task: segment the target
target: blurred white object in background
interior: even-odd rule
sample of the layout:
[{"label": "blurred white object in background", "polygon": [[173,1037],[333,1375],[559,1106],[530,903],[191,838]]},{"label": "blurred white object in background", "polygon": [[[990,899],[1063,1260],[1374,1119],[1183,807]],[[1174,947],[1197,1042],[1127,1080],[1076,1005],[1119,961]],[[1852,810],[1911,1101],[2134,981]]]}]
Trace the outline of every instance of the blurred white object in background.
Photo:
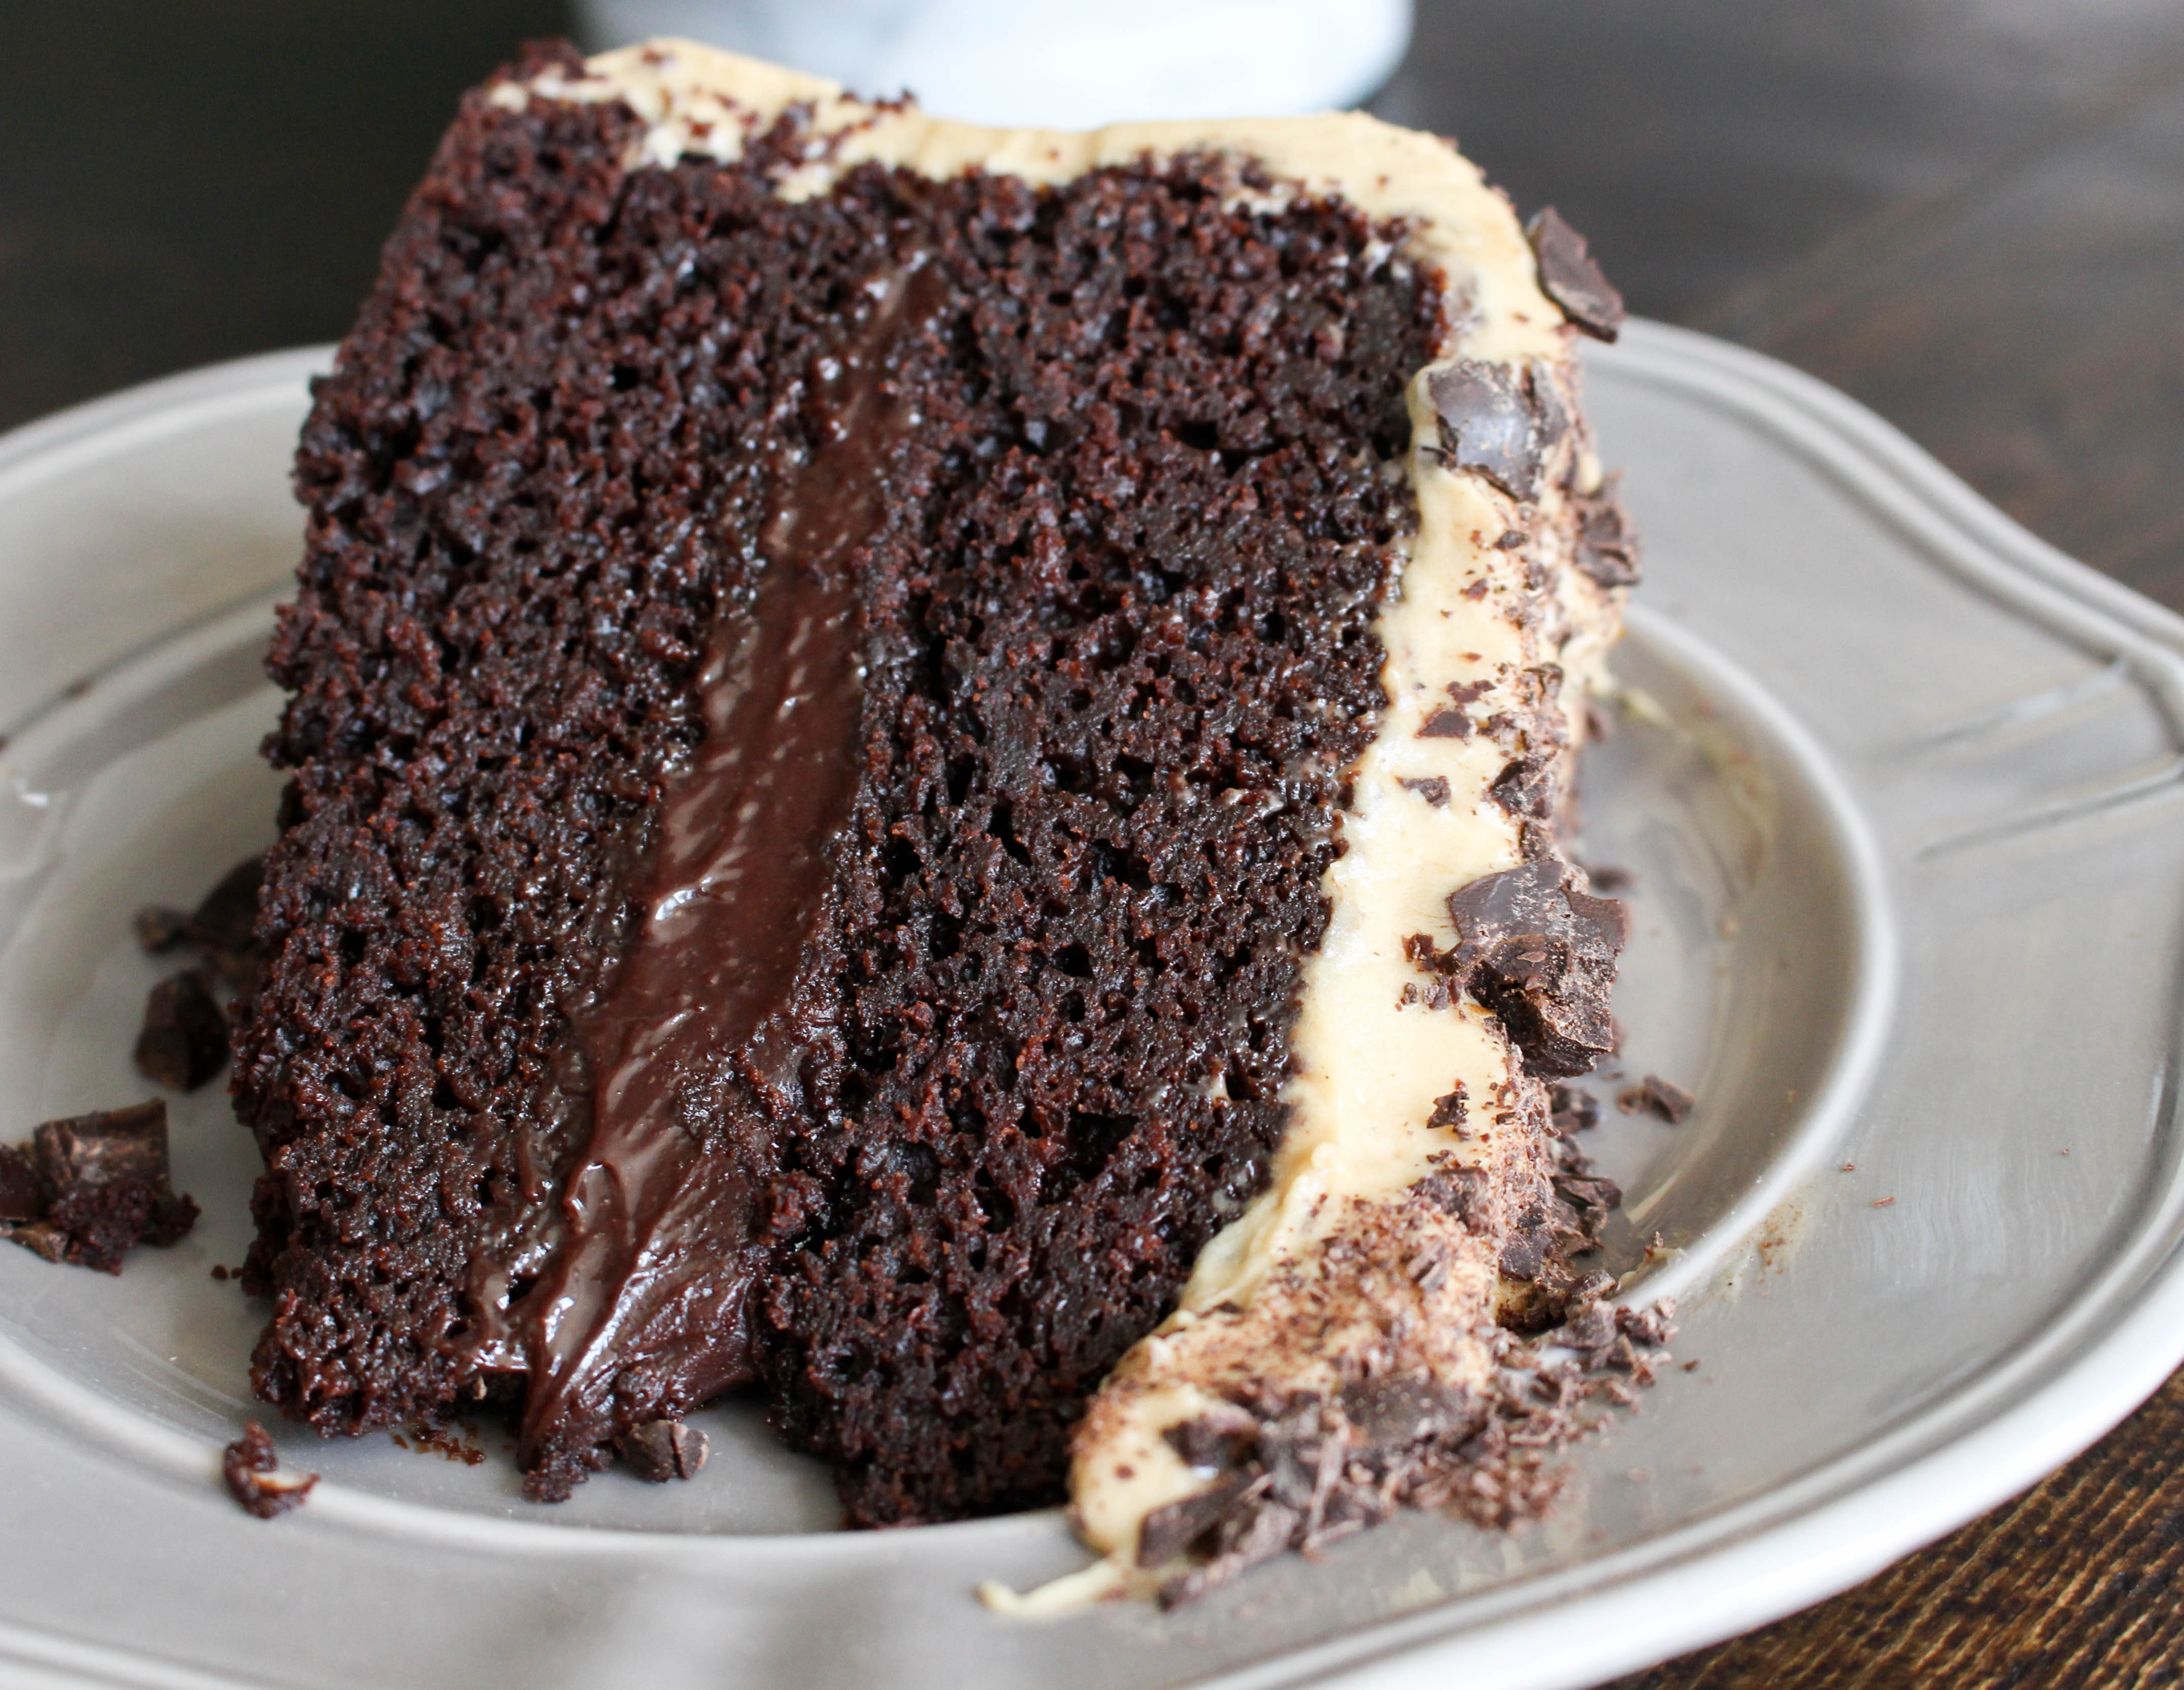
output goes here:
[{"label": "blurred white object in background", "polygon": [[1283,115],[1354,105],[1373,92],[1396,66],[1408,42],[1412,0],[577,0],[579,24],[593,50],[653,36],[683,36],[833,78],[868,97],[911,92],[936,114],[995,125],[1083,128],[1130,119]]}]

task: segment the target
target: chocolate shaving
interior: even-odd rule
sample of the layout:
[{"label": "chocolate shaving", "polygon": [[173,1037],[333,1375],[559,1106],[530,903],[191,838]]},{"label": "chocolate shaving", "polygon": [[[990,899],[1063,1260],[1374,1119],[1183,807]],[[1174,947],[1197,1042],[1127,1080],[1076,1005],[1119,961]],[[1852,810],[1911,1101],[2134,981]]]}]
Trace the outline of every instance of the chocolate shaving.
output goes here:
[{"label": "chocolate shaving", "polygon": [[660,1419],[641,1425],[621,1435],[616,1445],[623,1459],[637,1477],[649,1482],[660,1483],[691,1478],[705,1465],[710,1453],[710,1442],[705,1433],[674,1419]]},{"label": "chocolate shaving", "polygon": [[1647,1073],[1638,1085],[1624,1089],[1617,1098],[1618,1109],[1626,1114],[1648,1113],[1672,1125],[1680,1125],[1687,1118],[1696,1101],[1691,1092],[1656,1075]]},{"label": "chocolate shaving", "polygon": [[1254,1403],[1256,1440],[1246,1460],[1205,1488],[1148,1516],[1139,1534],[1139,1565],[1164,1566],[1185,1555],[1196,1562],[1163,1582],[1159,1601],[1170,1609],[1197,1599],[1285,1548],[1309,1553],[1387,1518],[1397,1507],[1446,1509],[1485,1527],[1502,1527],[1546,1511],[1562,1483],[1548,1459],[1591,1426],[1579,1412],[1590,1397],[1627,1406],[1669,1359],[1661,1348],[1674,1334],[1669,1304],[1642,1311],[1615,1307],[1602,1300],[1615,1287],[1612,1276],[1596,1272],[1574,1281],[1564,1320],[1535,1345],[1502,1333],[1497,1341],[1500,1365],[1477,1391],[1449,1384],[1424,1372],[1394,1372],[1345,1383],[1330,1399],[1307,1391],[1280,1402]]},{"label": "chocolate shaving", "polygon": [[268,1520],[301,1504],[318,1482],[319,1475],[278,1476],[278,1459],[265,1426],[254,1420],[247,1424],[240,1438],[224,1448],[222,1472],[230,1493],[249,1514]]},{"label": "chocolate shaving", "polygon": [[1631,586],[1641,578],[1637,538],[1617,492],[1620,475],[1609,477],[1598,493],[1574,500],[1579,520],[1574,560],[1577,567],[1603,591]]},{"label": "chocolate shaving", "polygon": [[1545,857],[1473,882],[1449,898],[1449,910],[1460,937],[1449,971],[1478,1002],[1500,1017],[1534,1075],[1558,1079],[1584,1073],[1615,1046],[1615,1028],[1607,1007],[1617,958],[1627,931],[1621,904],[1578,890],[1570,865],[1557,858]]},{"label": "chocolate shaving", "polygon": [[1475,727],[1468,715],[1461,710],[1446,705],[1435,709],[1427,718],[1416,736],[1421,738],[1454,738],[1468,741]]},{"label": "chocolate shaving", "polygon": [[1451,1092],[1436,1099],[1428,1121],[1429,1127],[1455,1129],[1461,1136],[1468,1113],[1465,1087],[1459,1081]]},{"label": "chocolate shaving", "polygon": [[1399,779],[1399,785],[1421,797],[1429,805],[1435,808],[1446,807],[1449,800],[1450,788],[1448,781],[1442,776],[1418,778],[1407,777]]},{"label": "chocolate shaving", "polygon": [[1626,314],[1623,297],[1607,280],[1583,237],[1550,205],[1535,214],[1526,226],[1526,233],[1535,252],[1541,288],[1574,325],[1587,334],[1610,343],[1617,339]]}]

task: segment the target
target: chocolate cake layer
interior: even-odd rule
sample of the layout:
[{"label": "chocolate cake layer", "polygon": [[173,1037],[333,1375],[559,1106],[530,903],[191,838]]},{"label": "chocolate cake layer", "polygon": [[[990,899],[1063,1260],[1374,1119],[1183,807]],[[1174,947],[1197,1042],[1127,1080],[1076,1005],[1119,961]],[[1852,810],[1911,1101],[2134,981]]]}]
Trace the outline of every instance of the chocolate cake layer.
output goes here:
[{"label": "chocolate cake layer", "polygon": [[[835,1461],[855,1521],[928,1520],[1052,1499],[1083,1403],[1115,1359],[1165,1315],[1208,1237],[1258,1190],[1279,1133],[1301,964],[1322,936],[1342,782],[1385,703],[1375,623],[1412,526],[1405,391],[1447,334],[1438,276],[1403,261],[1401,230],[1211,153],[1105,166],[1056,185],[863,164],[802,199],[777,191],[811,156],[798,115],[779,114],[729,160],[643,161],[645,125],[623,103],[475,97],[444,142],[307,426],[298,470],[310,544],[271,662],[292,698],[271,751],[295,779],[261,903],[265,983],[236,1029],[238,1103],[267,1155],[248,1281],[275,1301],[254,1375],[264,1396],[328,1431],[403,1425],[473,1397],[527,1393],[525,1455],[536,1494],[560,1495],[623,1434],[755,1376],[793,1440]],[[808,696],[855,715],[847,761],[832,730],[787,753],[794,779],[721,764],[762,702]],[[800,625],[819,638],[817,682],[768,672]]]}]

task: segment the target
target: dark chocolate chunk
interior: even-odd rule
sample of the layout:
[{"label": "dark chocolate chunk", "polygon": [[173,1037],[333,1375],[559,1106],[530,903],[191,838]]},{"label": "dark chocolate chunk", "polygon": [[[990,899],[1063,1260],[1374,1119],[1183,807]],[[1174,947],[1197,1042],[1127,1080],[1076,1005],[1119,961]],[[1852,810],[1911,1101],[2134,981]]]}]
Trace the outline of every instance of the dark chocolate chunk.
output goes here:
[{"label": "dark chocolate chunk", "polygon": [[1499,1271],[1510,1279],[1528,1281],[1536,1279],[1552,1257],[1554,1240],[1544,1223],[1543,1213],[1529,1227],[1520,1222],[1519,1228],[1510,1235],[1498,1259]]},{"label": "dark chocolate chunk", "polygon": [[1139,1566],[1154,1567],[1186,1554],[1242,1504],[1247,1490],[1255,1497],[1266,1487],[1264,1476],[1237,1470],[1225,1474],[1206,1487],[1148,1514],[1140,1528],[1137,1557]]},{"label": "dark chocolate chunk", "polygon": [[1611,476],[1599,493],[1575,500],[1579,520],[1575,558],[1576,566],[1602,588],[1609,589],[1634,586],[1640,578],[1637,539],[1615,487],[1619,476]]},{"label": "dark chocolate chunk", "polygon": [[318,1481],[319,1475],[281,1476],[269,1434],[261,1423],[248,1422],[241,1437],[224,1448],[222,1472],[230,1493],[249,1514],[268,1520],[303,1504]]},{"label": "dark chocolate chunk", "polygon": [[1451,1092],[1436,1099],[1427,1124],[1432,1128],[1453,1128],[1461,1135],[1467,1116],[1467,1098],[1464,1087],[1459,1081]]},{"label": "dark chocolate chunk", "polygon": [[710,1452],[707,1434],[679,1420],[663,1419],[649,1422],[624,1433],[617,1441],[618,1452],[638,1478],[657,1483],[693,1477],[704,1465]]},{"label": "dark chocolate chunk", "polygon": [[1520,379],[1502,366],[1470,360],[1461,360],[1429,377],[1428,391],[1437,411],[1441,454],[1451,468],[1477,471],[1512,498],[1524,501],[1535,500],[1540,492],[1545,449],[1530,399]]},{"label": "dark chocolate chunk", "polygon": [[1163,1437],[1191,1468],[1211,1470],[1229,1468],[1239,1464],[1257,1440],[1257,1420],[1242,1409],[1224,1404],[1167,1429]]},{"label": "dark chocolate chunk", "polygon": [[1627,1088],[1618,1095],[1618,1106],[1624,1114],[1649,1113],[1673,1125],[1682,1124],[1696,1103],[1691,1092],[1656,1075],[1647,1074],[1637,1086]]},{"label": "dark chocolate chunk", "polygon": [[1448,737],[1468,740],[1472,737],[1475,726],[1468,714],[1459,709],[1442,705],[1435,709],[1428,717],[1418,731],[1418,737],[1422,738]]},{"label": "dark chocolate chunk", "polygon": [[1451,1435],[1468,1436],[1485,1422],[1487,1409],[1468,1390],[1428,1376],[1388,1376],[1351,1383],[1341,1389],[1338,1400],[1344,1414],[1363,1445],[1379,1449],[1396,1448],[1429,1438]]},{"label": "dark chocolate chunk", "polygon": [[1160,1605],[1171,1609],[1196,1599],[1290,1547],[1302,1520],[1297,1511],[1268,1498],[1223,1523],[1218,1534],[1226,1541],[1212,1559],[1170,1581],[1159,1593]]},{"label": "dark chocolate chunk", "polygon": [[44,1199],[31,1159],[20,1148],[0,1143],[0,1225],[32,1223],[42,1219],[45,1210]]},{"label": "dark chocolate chunk", "polygon": [[1476,702],[1491,690],[1494,682],[1488,679],[1480,679],[1469,681],[1449,684],[1445,690],[1448,696],[1458,705],[1467,705]]},{"label": "dark chocolate chunk", "polygon": [[1602,1113],[1598,1099],[1591,1093],[1576,1087],[1558,1083],[1550,1087],[1550,1104],[1554,1131],[1564,1137],[1596,1126]]},{"label": "dark chocolate chunk", "polygon": [[1613,1308],[1596,1301],[1574,1304],[1563,1324],[1552,1334],[1554,1341],[1580,1350],[1603,1349],[1618,1336]]},{"label": "dark chocolate chunk", "polygon": [[202,973],[191,969],[160,982],[151,990],[134,1053],[135,1066],[148,1079],[178,1091],[192,1091],[222,1070],[228,1057],[227,1023]]},{"label": "dark chocolate chunk", "polygon": [[1535,253],[1542,289],[1580,330],[1605,342],[1614,342],[1626,314],[1621,293],[1609,283],[1585,241],[1551,205],[1536,214],[1525,228]]},{"label": "dark chocolate chunk", "polygon": [[170,1246],[188,1232],[199,1213],[193,1200],[173,1192],[170,1182],[165,1104],[155,1099],[133,1108],[50,1121],[36,1128],[30,1158],[45,1206],[36,1224],[16,1226],[8,1235],[13,1241],[50,1259],[118,1274],[127,1250],[141,1241]]},{"label": "dark chocolate chunk", "polygon": [[1514,551],[1521,548],[1524,543],[1527,536],[1520,531],[1511,529],[1503,531],[1494,542],[1494,548],[1504,552]]},{"label": "dark chocolate chunk", "polygon": [[1418,1198],[1461,1221],[1469,1222],[1484,1209],[1488,1181],[1484,1170],[1470,1168],[1454,1168],[1431,1174],[1415,1182],[1410,1189]]},{"label": "dark chocolate chunk", "polygon": [[1531,755],[1511,760],[1489,787],[1488,796],[1509,815],[1545,820],[1552,812],[1558,785],[1554,759],[1552,755]]},{"label": "dark chocolate chunk", "polygon": [[1621,904],[1578,890],[1569,864],[1549,855],[1474,882],[1450,898],[1448,908],[1460,937],[1451,971],[1474,998],[1501,1018],[1532,1073],[1552,1079],[1585,1072],[1615,1046],[1615,1027],[1606,1007],[1626,927]]},{"label": "dark chocolate chunk", "polygon": [[1449,801],[1450,791],[1448,781],[1443,776],[1419,778],[1401,778],[1398,783],[1423,798],[1430,805],[1436,808],[1445,807]]}]

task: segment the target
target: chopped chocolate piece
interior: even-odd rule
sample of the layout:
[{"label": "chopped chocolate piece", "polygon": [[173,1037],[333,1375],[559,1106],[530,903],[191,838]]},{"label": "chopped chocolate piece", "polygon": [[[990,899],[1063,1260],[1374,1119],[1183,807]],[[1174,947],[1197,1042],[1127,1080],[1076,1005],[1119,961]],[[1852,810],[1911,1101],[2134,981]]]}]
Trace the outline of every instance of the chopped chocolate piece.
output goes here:
[{"label": "chopped chocolate piece", "polygon": [[176,948],[190,937],[191,919],[187,913],[169,906],[151,905],[140,908],[133,919],[133,927],[140,948],[149,954],[161,954]]},{"label": "chopped chocolate piece", "polygon": [[1544,820],[1552,810],[1557,784],[1553,760],[1551,755],[1537,755],[1512,759],[1490,787],[1489,797],[1508,814]]},{"label": "chopped chocolate piece", "polygon": [[1461,1220],[1469,1221],[1484,1207],[1488,1181],[1484,1170],[1470,1168],[1457,1168],[1437,1172],[1413,1183],[1410,1190],[1419,1198]]},{"label": "chopped chocolate piece", "polygon": [[1503,531],[1494,542],[1494,548],[1506,552],[1518,550],[1524,544],[1527,536],[1520,531],[1511,529]]},{"label": "chopped chocolate piece", "polygon": [[1536,214],[1525,228],[1535,252],[1542,289],[1582,331],[1608,342],[1616,340],[1626,313],[1621,293],[1610,284],[1589,249],[1589,243],[1550,205]]},{"label": "chopped chocolate piece", "polygon": [[227,1023],[201,971],[191,969],[160,982],[151,991],[133,1055],[136,1068],[148,1079],[176,1090],[192,1091],[222,1070],[228,1057]]},{"label": "chopped chocolate piece", "polygon": [[1594,1301],[1574,1305],[1563,1325],[1552,1334],[1552,1340],[1579,1350],[1598,1350],[1606,1348],[1618,1334],[1613,1308],[1602,1303]]},{"label": "chopped chocolate piece", "polygon": [[710,1452],[707,1434],[679,1420],[664,1419],[649,1421],[621,1435],[616,1445],[625,1462],[639,1479],[657,1483],[693,1477],[704,1465]]},{"label": "chopped chocolate piece", "polygon": [[1247,1490],[1255,1497],[1266,1487],[1264,1476],[1241,1471],[1225,1473],[1206,1487],[1158,1509],[1147,1516],[1140,1530],[1137,1557],[1139,1566],[1155,1567],[1184,1554],[1245,1502]]},{"label": "chopped chocolate piece", "polygon": [[1429,1377],[1390,1376],[1354,1382],[1341,1388],[1338,1402],[1360,1441],[1370,1448],[1391,1449],[1432,1437],[1447,1436],[1468,1437],[1485,1420],[1487,1408],[1464,1388]]},{"label": "chopped chocolate piece", "polygon": [[1581,1209],[1588,1209],[1603,1215],[1619,1206],[1623,1195],[1618,1183],[1603,1176],[1590,1174],[1582,1176],[1558,1174],[1552,1178],[1557,1192],[1566,1201]]},{"label": "chopped chocolate piece", "polygon": [[1601,1116],[1600,1102],[1592,1094],[1574,1087],[1557,1083],[1550,1087],[1550,1104],[1553,1126],[1557,1133],[1564,1136],[1588,1130],[1597,1125]]},{"label": "chopped chocolate piece", "polygon": [[23,1150],[14,1146],[0,1143],[0,1224],[25,1224],[41,1220],[46,1210],[43,1198],[31,1161]]},{"label": "chopped chocolate piece", "polygon": [[1419,778],[1401,778],[1399,784],[1424,798],[1427,803],[1436,808],[1445,807],[1450,798],[1449,781],[1441,776]]},{"label": "chopped chocolate piece", "polygon": [[270,1520],[301,1504],[318,1482],[319,1475],[282,1476],[278,1473],[278,1459],[265,1426],[254,1420],[247,1424],[241,1437],[224,1448],[223,1473],[229,1492],[247,1511],[258,1518]]},{"label": "chopped chocolate piece", "polygon": [[1159,1593],[1161,1606],[1169,1609],[1195,1599],[1288,1548],[1302,1520],[1296,1510],[1268,1498],[1247,1510],[1223,1520],[1216,1532],[1227,1540],[1214,1558],[1169,1582]]},{"label": "chopped chocolate piece", "polygon": [[1428,1121],[1429,1127],[1454,1129],[1461,1136],[1467,1117],[1467,1101],[1464,1086],[1459,1081],[1453,1090],[1436,1099]]},{"label": "chopped chocolate piece", "polygon": [[1468,714],[1457,709],[1443,706],[1436,709],[1429,715],[1418,731],[1418,737],[1423,738],[1446,737],[1469,740],[1474,730],[1474,725]]},{"label": "chopped chocolate piece", "polygon": [[1508,1278],[1526,1281],[1534,1281],[1551,1259],[1554,1242],[1545,1226],[1546,1213],[1541,1209],[1523,1220],[1504,1246],[1498,1260],[1499,1270]]},{"label": "chopped chocolate piece", "polygon": [[1618,1095],[1618,1108],[1625,1114],[1649,1113],[1672,1125],[1682,1124],[1696,1103],[1691,1092],[1656,1075],[1647,1074],[1638,1085],[1625,1089]]},{"label": "chopped chocolate piece", "polygon": [[1167,1430],[1164,1437],[1190,1467],[1203,1470],[1220,1470],[1236,1465],[1256,1442],[1258,1433],[1257,1420],[1245,1411],[1223,1404]]},{"label": "chopped chocolate piece", "polygon": [[156,1099],[132,1108],[49,1121],[35,1129],[31,1159],[45,1208],[35,1224],[16,1226],[7,1236],[47,1259],[118,1273],[127,1249],[140,1241],[170,1246],[188,1232],[199,1213],[192,1199],[173,1193],[170,1183],[165,1104]]},{"label": "chopped chocolate piece", "polygon": [[1626,935],[1622,906],[1579,890],[1568,863],[1546,856],[1474,882],[1450,898],[1449,910],[1461,938],[1451,971],[1481,1004],[1500,1016],[1535,1075],[1563,1078],[1584,1072],[1615,1046],[1614,1026],[1606,1007],[1616,959]]},{"label": "chopped chocolate piece", "polygon": [[1475,470],[1515,499],[1529,501],[1539,497],[1545,450],[1530,401],[1520,380],[1502,366],[1469,360],[1460,360],[1429,377],[1428,390],[1438,414],[1440,448],[1445,460],[1455,469]]},{"label": "chopped chocolate piece", "polygon": [[1494,684],[1490,680],[1480,679],[1464,682],[1451,683],[1444,689],[1447,695],[1459,705],[1467,705],[1476,702],[1491,691]]},{"label": "chopped chocolate piece", "polygon": [[1615,489],[1620,476],[1611,476],[1599,493],[1576,501],[1580,518],[1575,556],[1576,566],[1602,588],[1610,590],[1635,585],[1640,578],[1637,539]]}]

